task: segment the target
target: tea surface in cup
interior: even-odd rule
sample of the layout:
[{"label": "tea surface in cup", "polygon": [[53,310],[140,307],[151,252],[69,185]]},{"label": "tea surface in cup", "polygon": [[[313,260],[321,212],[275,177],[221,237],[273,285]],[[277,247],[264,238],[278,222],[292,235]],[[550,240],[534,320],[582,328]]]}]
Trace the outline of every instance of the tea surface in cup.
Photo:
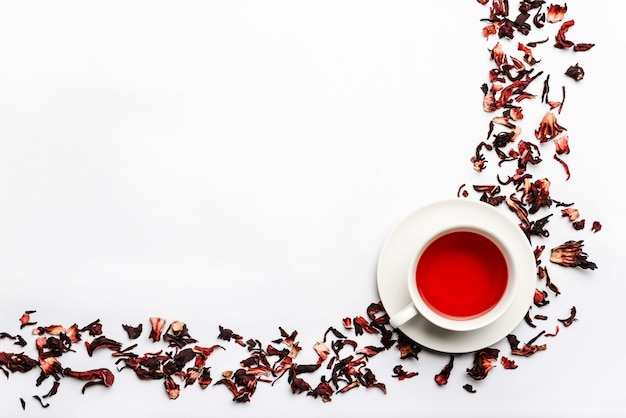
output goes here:
[{"label": "tea surface in cup", "polygon": [[502,298],[507,287],[508,271],[506,259],[499,247],[487,237],[471,231],[454,231],[442,235],[429,244],[422,253],[416,266],[415,279],[418,292],[428,307],[440,315],[454,319],[469,319],[477,317],[491,310]]}]

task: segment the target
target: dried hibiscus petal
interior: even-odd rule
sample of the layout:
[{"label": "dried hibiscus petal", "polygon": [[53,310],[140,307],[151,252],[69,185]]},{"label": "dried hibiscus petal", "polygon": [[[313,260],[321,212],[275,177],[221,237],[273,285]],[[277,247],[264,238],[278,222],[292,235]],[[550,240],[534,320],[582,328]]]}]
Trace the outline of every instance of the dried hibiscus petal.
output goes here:
[{"label": "dried hibiscus petal", "polygon": [[398,378],[398,380],[402,380],[406,379],[411,378],[418,375],[420,373],[416,372],[408,372],[404,370],[402,365],[395,365],[393,369],[393,373],[392,377]]},{"label": "dried hibiscus petal", "polygon": [[582,219],[572,223],[573,228],[576,230],[580,230],[584,229],[586,221],[584,220],[586,219]]},{"label": "dried hibiscus petal", "polygon": [[526,314],[524,318],[525,321],[530,327],[535,328],[536,328],[536,325],[533,323],[531,318],[530,317],[530,309]]},{"label": "dried hibiscus petal", "polygon": [[516,369],[518,366],[515,362],[514,360],[511,360],[504,356],[502,356],[501,359],[501,364],[503,365],[504,369]]},{"label": "dried hibiscus petal", "polygon": [[418,361],[418,355],[421,351],[421,346],[409,338],[402,332],[398,332],[398,338],[396,346],[400,352],[400,358],[403,359],[410,358],[414,358]]},{"label": "dried hibiscus petal", "polygon": [[46,395],[43,395],[43,398],[47,398],[56,395],[57,392],[60,385],[60,383],[59,381],[55,381],[54,380],[53,385],[50,390]]},{"label": "dried hibiscus petal", "polygon": [[570,173],[569,167],[566,162],[559,157],[558,156],[557,154],[554,154],[553,158],[560,163],[563,167],[566,173],[566,181],[570,179],[571,174]]},{"label": "dried hibiscus petal", "polygon": [[471,393],[476,393],[476,391],[471,384],[466,384],[462,387],[468,392]]},{"label": "dried hibiscus petal", "polygon": [[476,352],[475,354],[473,367],[467,369],[467,374],[475,380],[481,380],[485,379],[490,370],[494,367],[494,363],[497,359],[499,354],[499,350],[494,348],[486,348]]},{"label": "dried hibiscus petal", "polygon": [[24,373],[29,371],[41,364],[37,360],[33,359],[26,355],[22,353],[16,354],[14,353],[0,352],[0,369],[4,370],[4,368],[8,369],[11,372],[20,372]]},{"label": "dried hibiscus petal", "polygon": [[441,386],[446,385],[450,376],[453,366],[454,361],[454,357],[455,356],[451,355],[449,361],[443,368],[439,374],[435,375],[434,379],[437,384]]},{"label": "dried hibiscus petal", "polygon": [[83,395],[86,389],[86,388],[95,385],[102,385],[106,387],[110,387],[114,382],[115,376],[109,369],[103,368],[79,372],[67,368],[63,370],[63,375],[75,378],[87,382],[82,389]]},{"label": "dried hibiscus petal", "polygon": [[568,217],[570,221],[575,221],[579,218],[580,214],[578,209],[570,207],[568,208],[560,210],[563,217]]},{"label": "dried hibiscus petal", "polygon": [[548,333],[543,336],[549,337],[553,337],[558,335],[560,329],[558,325],[557,325],[554,333]]},{"label": "dried hibiscus petal", "polygon": [[523,349],[515,349],[511,351],[511,354],[521,356],[529,357],[539,351],[542,351],[547,349],[547,345],[543,344],[544,345],[526,344],[521,348]]},{"label": "dried hibiscus petal", "polygon": [[163,340],[168,343],[170,347],[174,347],[181,348],[188,344],[194,344],[198,341],[189,335],[189,333],[186,324],[180,321],[174,321],[169,325],[168,330],[163,336]]},{"label": "dried hibiscus petal", "polygon": [[178,398],[180,393],[180,385],[177,384],[170,376],[166,376],[164,382],[164,386],[168,395],[171,400],[174,400]]},{"label": "dried hibiscus petal", "polygon": [[556,41],[554,47],[562,49],[566,49],[575,46],[573,42],[566,39],[566,34],[569,29],[574,25],[574,20],[570,20],[563,23],[559,29],[555,38]]},{"label": "dried hibiscus petal", "polygon": [[546,142],[555,138],[562,132],[566,129],[558,123],[556,117],[553,112],[547,112],[544,116],[541,122],[539,128],[535,132],[535,136],[541,143]]},{"label": "dried hibiscus petal", "polygon": [[591,43],[576,43],[573,48],[574,51],[577,52],[582,52],[587,51],[595,46],[595,44]]},{"label": "dried hibiscus petal", "polygon": [[570,240],[556,247],[551,250],[550,261],[557,264],[568,267],[579,267],[583,269],[589,269],[593,270],[597,268],[596,264],[587,260],[588,256],[582,249],[584,240],[576,241]]},{"label": "dried hibiscus petal", "polygon": [[162,318],[156,317],[150,317],[151,331],[149,337],[154,342],[160,341],[163,330],[166,320]]},{"label": "dried hibiscus petal", "polygon": [[98,319],[87,325],[80,330],[80,332],[83,332],[88,331],[90,336],[97,336],[102,335],[102,324],[101,324],[99,319]]},{"label": "dried hibiscus petal", "polygon": [[553,140],[556,148],[556,153],[560,155],[566,153],[564,154],[569,154],[570,150],[569,145],[569,139],[568,135],[563,135]]},{"label": "dried hibiscus petal", "polygon": [[35,310],[26,310],[19,319],[21,324],[19,328],[23,328],[30,325],[34,325],[38,322],[32,322],[30,316],[32,314],[36,312]]},{"label": "dried hibiscus petal", "polygon": [[557,4],[552,4],[548,7],[547,16],[547,21],[550,23],[556,23],[562,21],[567,10],[567,5],[561,6]]},{"label": "dried hibiscus petal", "polygon": [[578,63],[572,66],[571,66],[566,70],[565,75],[575,80],[575,81],[579,81],[583,79],[585,74],[585,73],[582,67],[580,67]]},{"label": "dried hibiscus petal", "polygon": [[597,221],[594,221],[592,225],[592,231],[595,233],[600,231],[602,227],[601,223]]},{"label": "dried hibiscus petal", "polygon": [[104,336],[101,336],[96,338],[91,342],[86,341],[85,344],[89,356],[92,356],[95,350],[103,348],[107,348],[113,351],[117,351],[121,350],[122,344],[119,342],[108,338]]},{"label": "dried hibiscus petal", "polygon": [[577,312],[575,306],[571,306],[573,307],[570,310],[570,315],[568,318],[562,319],[558,319],[558,321],[562,323],[565,327],[569,327],[573,322],[577,320],[576,315]]},{"label": "dried hibiscus petal", "polygon": [[331,352],[330,348],[324,343],[322,342],[316,342],[313,347],[316,352],[318,355],[318,363],[322,364],[321,363],[326,360]]},{"label": "dried hibiscus petal", "polygon": [[123,329],[127,332],[129,339],[136,339],[141,335],[143,328],[143,324],[140,323],[140,324],[135,327],[128,325],[122,325]]},{"label": "dried hibiscus petal", "polygon": [[288,381],[292,390],[292,393],[296,394],[297,393],[307,392],[311,390],[311,386],[303,379],[298,377],[296,373],[296,368],[292,366],[289,371]]},{"label": "dried hibiscus petal", "polygon": [[219,327],[219,331],[220,331],[217,337],[219,339],[226,340],[224,341],[229,341],[232,339],[238,344],[245,347],[245,343],[243,342],[243,338],[240,334],[235,333],[230,329],[224,327],[220,325]]},{"label": "dried hibiscus petal", "polygon": [[19,335],[17,335],[13,336],[5,332],[0,332],[0,339],[7,338],[12,339],[10,340],[15,340],[17,341],[13,344],[16,345],[23,347],[27,345],[26,340],[25,342],[24,338]]},{"label": "dried hibiscus petal", "polygon": [[548,301],[547,299],[548,293],[544,291],[538,290],[540,289],[535,289],[535,293],[534,295],[533,302],[536,306],[541,307],[546,305],[550,303],[549,299]]},{"label": "dried hibiscus petal", "polygon": [[308,396],[312,396],[315,398],[320,397],[324,403],[330,402],[332,400],[331,398],[334,392],[334,390],[330,383],[326,381],[326,379],[323,375],[320,382],[315,389],[312,390],[307,393]]},{"label": "dried hibiscus petal", "polygon": [[37,400],[42,407],[43,408],[47,408],[51,405],[47,403],[46,403],[42,400],[40,396],[36,395],[33,395],[33,398]]}]

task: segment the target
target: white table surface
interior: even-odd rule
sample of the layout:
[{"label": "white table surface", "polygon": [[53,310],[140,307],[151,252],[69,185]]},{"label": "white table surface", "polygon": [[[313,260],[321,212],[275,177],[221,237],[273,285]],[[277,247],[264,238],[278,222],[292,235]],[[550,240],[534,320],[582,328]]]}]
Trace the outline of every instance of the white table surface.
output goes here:
[{"label": "white table surface", "polygon": [[[469,0],[449,2],[394,2],[352,1],[188,2],[176,4],[158,1],[60,2],[2,2],[0,8],[0,331],[19,333],[18,317],[27,309],[36,309],[37,325],[84,323],[100,318],[107,336],[124,340],[121,323],[148,325],[150,315],[186,321],[192,335],[205,345],[217,343],[218,324],[267,343],[279,336],[278,327],[299,331],[300,364],[317,360],[312,348],[329,326],[341,327],[342,317],[361,315],[378,298],[375,273],[378,252],[387,234],[403,217],[422,204],[455,196],[460,184],[494,183],[495,172],[474,173],[469,160],[477,143],[484,139],[490,116],[483,112],[481,87],[491,66],[488,51],[497,40],[482,38],[480,19],[488,16],[488,8]],[[567,18],[576,22],[567,37],[576,42],[595,42],[597,46],[584,54],[537,47],[537,57],[551,77],[551,99],[560,100],[560,85],[566,85],[567,97],[559,122],[569,130],[571,153],[565,157],[573,174],[568,182],[548,147],[534,178],[550,177],[552,198],[574,202],[587,222],[602,221],[604,230],[575,232],[563,218],[552,217],[548,249],[570,239],[585,239],[585,250],[600,269],[590,272],[549,266],[551,276],[563,292],[543,311],[551,318],[534,331],[523,323],[515,332],[526,341],[543,328],[549,333],[574,304],[580,320],[546,342],[549,349],[530,358],[515,358],[520,368],[506,371],[500,364],[482,382],[474,382],[465,375],[473,356],[458,356],[447,387],[438,387],[432,380],[447,361],[447,356],[423,351],[418,362],[399,360],[396,348],[370,359],[369,366],[389,392],[360,388],[334,398],[328,405],[305,395],[293,396],[285,378],[273,385],[261,385],[249,405],[234,404],[225,387],[185,388],[177,401],[168,401],[160,382],[142,382],[129,371],[118,373],[112,388],[90,388],[82,397],[79,382],[63,382],[49,409],[41,409],[30,396],[47,392],[50,381],[35,389],[36,372],[0,379],[0,400],[4,415],[22,413],[18,398],[27,399],[27,416],[268,416],[618,416],[626,413],[623,391],[622,331],[624,222],[623,199],[624,136],[622,131],[624,86],[621,73],[623,3],[568,1]],[[216,381],[223,370],[236,368],[246,350],[222,341],[228,349],[209,358]],[[108,353],[99,351],[91,360],[79,353],[62,357],[62,365],[76,368],[115,367]],[[525,104],[525,139],[533,141],[534,121],[539,121],[546,105]],[[506,44],[515,57],[517,41],[542,40],[559,27],[552,25]],[[586,78],[577,84],[559,72],[577,62],[585,69]],[[396,363],[420,375],[400,382],[390,376]],[[479,392],[470,395],[461,388],[471,382]],[[0,340],[0,350],[15,350],[8,340]],[[530,90],[541,96],[540,80]],[[142,345],[152,351],[145,330]],[[496,346],[508,355],[506,341]]]}]

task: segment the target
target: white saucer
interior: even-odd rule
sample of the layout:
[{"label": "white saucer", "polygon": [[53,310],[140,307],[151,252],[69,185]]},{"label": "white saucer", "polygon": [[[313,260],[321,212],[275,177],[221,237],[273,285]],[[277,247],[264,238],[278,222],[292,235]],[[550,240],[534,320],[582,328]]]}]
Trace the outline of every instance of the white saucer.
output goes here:
[{"label": "white saucer", "polygon": [[409,265],[416,250],[426,243],[431,236],[441,230],[456,226],[473,226],[488,230],[502,242],[506,242],[514,256],[513,266],[509,266],[511,273],[519,275],[519,289],[511,307],[497,320],[488,326],[472,331],[451,331],[437,327],[418,315],[399,327],[401,331],[421,345],[432,350],[449,353],[465,353],[482,349],[498,342],[509,334],[523,319],[532,303],[536,285],[536,262],[532,248],[527,238],[520,228],[499,210],[486,203],[459,199],[438,202],[422,207],[411,214],[392,231],[384,243],[378,260],[377,279],[379,294],[386,311],[390,316],[398,312],[411,302],[407,287],[407,277]]}]

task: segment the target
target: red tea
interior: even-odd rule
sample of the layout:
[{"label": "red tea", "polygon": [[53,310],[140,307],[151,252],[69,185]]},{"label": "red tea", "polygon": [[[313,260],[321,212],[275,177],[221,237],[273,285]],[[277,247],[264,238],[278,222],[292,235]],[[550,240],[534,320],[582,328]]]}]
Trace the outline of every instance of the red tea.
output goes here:
[{"label": "red tea", "polygon": [[416,280],[417,288],[422,298],[431,309],[445,316],[452,317],[475,317],[493,308],[503,296],[508,280],[508,272],[506,260],[497,245],[485,236],[470,231],[457,231],[439,237],[429,245],[421,255],[416,268]]}]

